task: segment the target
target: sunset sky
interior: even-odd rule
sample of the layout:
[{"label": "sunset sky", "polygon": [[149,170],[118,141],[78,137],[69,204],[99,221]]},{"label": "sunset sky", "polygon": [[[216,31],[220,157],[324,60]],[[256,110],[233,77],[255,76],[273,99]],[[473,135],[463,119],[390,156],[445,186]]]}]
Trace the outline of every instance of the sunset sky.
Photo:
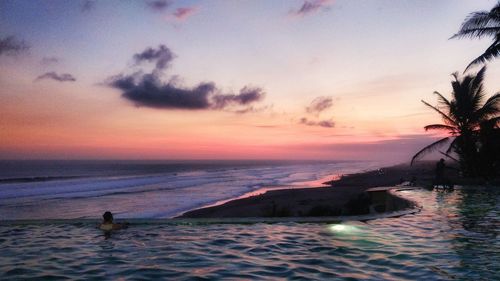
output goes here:
[{"label": "sunset sky", "polygon": [[[423,126],[440,121],[437,115],[422,105],[421,98],[436,105],[435,90],[449,96],[451,73],[462,70],[488,47],[491,40],[450,39],[470,12],[490,9],[497,1],[414,0],[256,1],[50,1],[0,0],[0,150],[0,159],[363,159],[408,160],[420,148],[437,137],[423,130]],[[499,60],[489,63],[485,83],[488,96],[500,90],[500,64]]]}]

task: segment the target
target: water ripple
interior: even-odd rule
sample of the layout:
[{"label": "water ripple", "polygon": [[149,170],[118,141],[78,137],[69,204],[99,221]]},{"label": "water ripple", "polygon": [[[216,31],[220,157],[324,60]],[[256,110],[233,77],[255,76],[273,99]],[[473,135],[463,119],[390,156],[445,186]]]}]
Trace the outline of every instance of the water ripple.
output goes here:
[{"label": "water ripple", "polygon": [[375,220],[367,223],[353,222],[341,225],[284,223],[272,224],[234,225],[175,225],[149,224],[133,225],[130,229],[115,233],[108,239],[98,230],[87,224],[72,224],[0,225],[0,279],[50,279],[54,280],[75,279],[156,279],[199,280],[222,279],[266,280],[283,279],[308,280],[494,280],[500,270],[500,259],[498,191],[489,191],[489,195],[477,192],[458,191],[446,194],[426,191],[405,191],[404,195],[422,204],[424,208],[421,213],[400,218]]}]

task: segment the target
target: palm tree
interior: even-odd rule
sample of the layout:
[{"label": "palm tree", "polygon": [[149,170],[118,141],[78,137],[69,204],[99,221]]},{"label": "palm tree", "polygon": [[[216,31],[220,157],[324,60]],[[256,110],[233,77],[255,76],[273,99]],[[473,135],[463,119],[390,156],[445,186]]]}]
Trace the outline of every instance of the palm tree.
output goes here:
[{"label": "palm tree", "polygon": [[476,75],[468,75],[464,77],[460,77],[457,72],[451,75],[455,78],[452,82],[452,99],[449,100],[438,92],[434,92],[438,97],[438,106],[434,106],[422,100],[425,105],[439,113],[443,120],[444,124],[435,124],[424,126],[425,130],[439,130],[448,132],[449,136],[441,139],[427,146],[414,155],[411,162],[412,163],[427,153],[434,151],[448,143],[450,143],[445,154],[453,152],[457,153],[461,169],[466,175],[475,176],[478,174],[478,162],[479,134],[481,126],[485,124],[497,128],[500,121],[500,93],[497,93],[489,98],[484,103],[485,95],[483,88],[483,81],[486,69],[485,65]]},{"label": "palm tree", "polygon": [[467,66],[466,70],[474,65],[486,62],[500,55],[500,1],[489,11],[481,11],[472,13],[466,18],[458,32],[450,38],[462,38],[466,37],[471,38],[493,37],[493,43],[488,47],[484,53],[475,59]]}]

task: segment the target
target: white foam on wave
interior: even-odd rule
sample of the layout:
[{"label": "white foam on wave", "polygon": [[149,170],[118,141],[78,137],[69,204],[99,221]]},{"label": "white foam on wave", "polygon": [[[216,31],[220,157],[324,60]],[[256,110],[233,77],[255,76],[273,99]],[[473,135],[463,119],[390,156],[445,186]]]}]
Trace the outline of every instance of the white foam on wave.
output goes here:
[{"label": "white foam on wave", "polygon": [[[354,172],[366,169],[368,163],[358,162],[335,162],[329,163],[262,166],[243,168],[227,168],[138,176],[84,178],[65,180],[4,184],[0,185],[0,219],[46,218],[95,217],[104,209],[113,210],[123,217],[138,218],[155,218],[172,216],[185,211],[222,200],[236,197],[264,186],[283,185],[319,179],[328,175],[340,172]],[[59,209],[63,208],[65,212],[61,213]]]}]

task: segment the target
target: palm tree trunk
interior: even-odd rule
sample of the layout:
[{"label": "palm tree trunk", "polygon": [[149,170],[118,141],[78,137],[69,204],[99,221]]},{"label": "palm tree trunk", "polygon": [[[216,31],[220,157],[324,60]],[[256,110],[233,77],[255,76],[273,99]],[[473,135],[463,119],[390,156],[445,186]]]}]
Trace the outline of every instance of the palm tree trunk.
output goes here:
[{"label": "palm tree trunk", "polygon": [[478,153],[476,144],[475,140],[473,136],[470,132],[464,132],[461,136],[459,141],[458,146],[460,158],[460,163],[461,169],[465,176],[474,177],[478,175],[479,173]]}]

